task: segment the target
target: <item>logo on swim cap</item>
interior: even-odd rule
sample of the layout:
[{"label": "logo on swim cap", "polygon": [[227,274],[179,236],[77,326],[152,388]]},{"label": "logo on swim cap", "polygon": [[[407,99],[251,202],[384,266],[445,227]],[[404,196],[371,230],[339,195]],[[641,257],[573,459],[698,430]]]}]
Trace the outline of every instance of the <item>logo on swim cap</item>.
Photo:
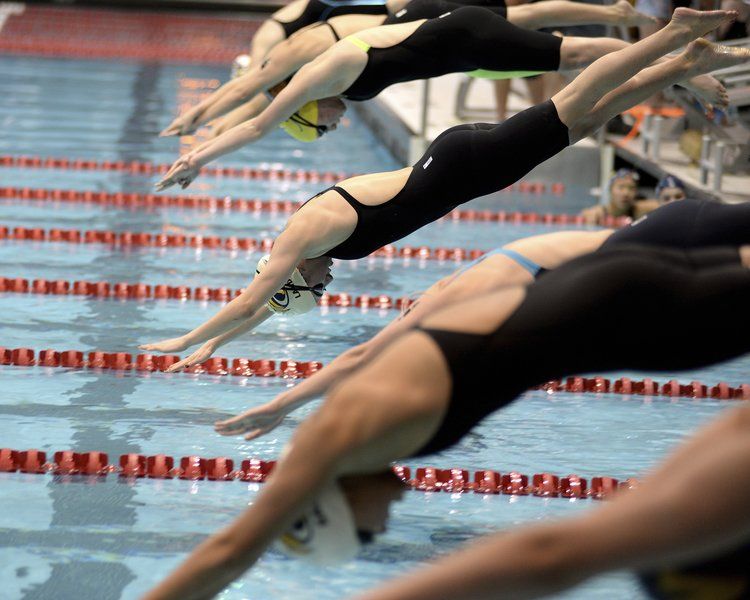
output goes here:
[{"label": "logo on swim cap", "polygon": [[[307,313],[317,306],[317,300],[323,293],[322,283],[319,287],[310,287],[296,267],[291,276],[284,285],[282,289],[278,290],[267,302],[268,307],[272,312],[294,315]],[[256,265],[256,275],[260,274],[270,259],[270,255],[264,255]]]},{"label": "logo on swim cap", "polygon": [[327,127],[318,124],[319,113],[317,100],[313,100],[306,104],[297,111],[288,119],[279,125],[287,134],[296,139],[303,142],[310,142],[314,141],[320,137],[327,131]]},{"label": "logo on swim cap", "polygon": [[337,484],[331,484],[323,490],[313,504],[279,539],[277,545],[278,549],[288,556],[302,559],[320,566],[339,564],[354,558],[359,550],[360,546],[353,517],[348,502]]}]

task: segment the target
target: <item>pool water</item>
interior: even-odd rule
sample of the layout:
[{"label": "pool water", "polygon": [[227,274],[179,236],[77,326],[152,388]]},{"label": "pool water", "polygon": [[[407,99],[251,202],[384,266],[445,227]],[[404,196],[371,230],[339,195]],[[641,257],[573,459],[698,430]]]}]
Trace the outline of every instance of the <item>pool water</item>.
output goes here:
[{"label": "pool water", "polygon": [[[140,597],[176,566],[196,544],[239,514],[258,492],[259,485],[235,482],[106,479],[0,474],[0,576],[3,598],[108,599]],[[274,458],[314,405],[301,409],[270,435],[250,443],[213,434],[211,423],[273,398],[293,382],[277,379],[101,372],[0,366],[0,448],[109,452],[111,462],[124,453]],[[224,80],[228,69],[211,66],[0,56],[0,154],[172,162],[180,142],[156,137],[186,100],[186,81]],[[730,404],[715,401],[531,392],[505,410],[490,417],[456,447],[419,465],[622,477],[641,475],[686,435]],[[349,565],[336,569],[315,569],[269,552],[256,567],[219,596],[223,598],[342,598],[403,572],[482,534],[591,508],[593,501],[408,492],[393,511],[391,531]],[[0,293],[1,346],[137,352],[137,344],[179,335],[214,314],[219,304],[171,301],[127,301]],[[185,249],[120,249],[107,246],[0,241],[0,276],[241,287],[251,278],[259,253]],[[0,199],[0,225],[159,232],[168,226],[194,233],[269,238],[280,232],[285,216],[172,209],[133,210],[93,205]],[[397,312],[330,308],[296,318],[278,318],[220,350],[221,355],[329,361],[351,345],[368,339]],[[219,162],[224,166],[262,165],[325,171],[369,172],[400,167],[356,116],[350,113],[348,125],[313,145],[299,145],[280,132]],[[456,267],[451,263],[378,259],[335,265],[332,293],[407,295],[419,291]],[[115,172],[0,168],[2,186],[150,193],[155,178]],[[488,248],[555,228],[551,226],[441,222],[429,226],[401,243]],[[320,185],[207,177],[196,181],[190,193],[303,200],[320,189]],[[506,193],[475,201],[481,207],[572,212],[592,201],[569,180],[569,195],[534,197]],[[618,574],[597,579],[566,596],[572,598],[641,598],[641,594],[630,575]],[[659,375],[689,381],[743,383],[749,361],[738,361],[692,373]],[[649,344],[659,343],[659,332],[633,332]],[[478,373],[491,392],[496,373]],[[585,540],[571,540],[571,551],[586,552]]]}]

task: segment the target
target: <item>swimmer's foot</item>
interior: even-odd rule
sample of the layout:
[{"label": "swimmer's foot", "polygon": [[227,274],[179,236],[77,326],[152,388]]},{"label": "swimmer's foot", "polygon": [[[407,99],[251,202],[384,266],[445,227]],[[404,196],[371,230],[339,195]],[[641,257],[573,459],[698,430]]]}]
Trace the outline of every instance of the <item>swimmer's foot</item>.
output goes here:
[{"label": "swimmer's foot", "polygon": [[750,49],[731,47],[713,44],[704,39],[697,39],[688,45],[682,56],[688,61],[688,69],[690,74],[695,76],[741,64],[750,61]]},{"label": "swimmer's foot", "polygon": [[615,24],[622,25],[629,27],[658,23],[658,19],[654,17],[638,12],[630,3],[628,0],[618,0],[612,7],[616,19]]},{"label": "swimmer's foot", "polygon": [[708,109],[715,107],[723,108],[728,105],[729,99],[727,91],[723,84],[714,77],[707,74],[702,74],[694,77],[680,84],[691,93]]},{"label": "swimmer's foot", "polygon": [[677,32],[685,37],[685,43],[691,40],[701,37],[715,29],[723,23],[730,23],[736,19],[738,15],[737,11],[728,10],[701,11],[680,7],[675,10],[671,20],[667,27]]}]

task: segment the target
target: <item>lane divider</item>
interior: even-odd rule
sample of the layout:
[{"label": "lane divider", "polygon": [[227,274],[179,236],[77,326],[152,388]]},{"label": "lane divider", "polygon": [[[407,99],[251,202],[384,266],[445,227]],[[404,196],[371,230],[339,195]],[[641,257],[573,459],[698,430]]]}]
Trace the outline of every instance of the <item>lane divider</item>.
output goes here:
[{"label": "lane divider", "polygon": [[[48,462],[46,452],[35,449],[21,451],[2,447],[0,451],[0,472],[9,473],[17,472],[33,474],[76,475],[102,478],[115,473],[121,478],[136,479],[140,478],[254,482],[263,484],[274,469],[277,461],[252,458],[238,461],[225,457],[205,458],[198,456],[185,456],[177,460],[172,456],[161,454],[148,456],[134,453],[120,455],[118,464],[110,464],[107,453],[95,451],[81,453],[69,450],[54,452]],[[459,468],[441,469],[433,467],[421,467],[413,469],[403,466],[394,466],[393,472],[414,491],[429,492],[497,494],[524,496],[531,495],[547,498],[580,499],[603,499],[623,489],[633,489],[638,486],[638,480],[631,478],[621,481],[612,477],[592,477],[590,488],[587,479],[573,474],[563,477],[549,473],[538,473],[530,476],[514,471],[502,473],[494,470],[481,470],[473,472]]]},{"label": "lane divider", "polygon": [[[635,380],[625,377],[614,380],[599,377],[569,377],[564,380],[554,380],[532,388],[550,393],[600,394],[609,393],[625,395],[678,397],[695,399],[710,398],[724,400],[750,400],[750,384],[744,384],[734,387],[723,381],[712,386],[696,381],[685,384],[675,380],[661,383],[650,378]],[[28,348],[12,348],[0,347],[0,365],[24,367],[41,367],[143,372],[162,372],[182,359],[177,355],[134,354],[122,352],[91,351],[87,352],[72,350],[61,351],[50,349],[38,351]],[[277,361],[269,359],[229,358],[215,356],[183,371],[187,373],[224,376],[302,378],[311,376],[325,365],[321,361],[297,361],[289,359]]]},{"label": "lane divider", "polygon": [[[0,155],[0,167],[25,168],[38,168],[62,170],[107,171],[124,172],[143,175],[163,175],[171,168],[170,164],[164,163],[160,164],[147,161],[120,161],[80,159],[53,157]],[[352,176],[344,173],[324,172],[299,169],[274,169],[263,167],[256,168],[246,167],[203,167],[199,173],[204,176],[241,179],[246,180],[276,180],[310,182],[325,182],[332,183]]]},{"label": "lane divider", "polygon": [[109,10],[98,7],[94,10],[44,7],[29,5],[24,11],[13,14],[7,19],[0,42],[0,51],[21,54],[74,57],[97,59],[172,61],[228,65],[236,55],[244,50],[261,21],[238,18],[150,13],[139,14],[126,11]]},{"label": "lane divider", "polygon": [[[213,236],[173,234],[124,231],[118,232],[107,230],[49,229],[18,226],[14,227],[0,226],[0,240],[7,240],[80,244],[105,244],[116,247],[125,248],[143,247],[169,248],[223,249],[233,251],[241,250],[251,252],[257,251],[270,252],[274,240],[264,239]],[[425,246],[416,247],[408,246],[398,247],[387,245],[369,256],[392,258],[411,258],[422,260],[457,261],[472,260],[484,254],[486,250],[458,248],[432,248]]]},{"label": "lane divider", "polygon": [[[63,170],[114,171],[145,175],[163,175],[171,168],[171,164],[146,161],[116,161],[89,159],[76,159],[65,157],[49,157],[18,155],[0,155],[0,167],[17,168],[38,168]],[[204,176],[258,180],[276,180],[310,182],[314,183],[323,182],[332,183],[357,175],[341,172],[319,171],[300,169],[273,169],[266,167],[203,167],[199,173]],[[549,185],[543,182],[521,181],[499,190],[505,192],[513,191],[528,194],[540,195],[548,193],[558,196],[565,194],[566,188],[564,182],[554,182]]]},{"label": "lane divider", "polygon": [[[241,294],[243,290],[224,287],[214,288],[207,286],[172,286],[164,284],[154,284],[100,281],[96,282],[76,280],[78,281],[14,278],[0,277],[0,292],[45,295],[70,295],[127,300],[161,299],[227,302]],[[344,308],[353,307],[365,310],[370,308],[404,310],[414,302],[414,298],[404,297],[393,297],[383,294],[369,294],[351,295],[346,293],[330,294],[326,292],[320,300],[319,305]]]},{"label": "lane divider", "polygon": [[[0,187],[0,198],[40,201],[51,201],[61,203],[84,203],[134,209],[174,208],[247,213],[269,212],[291,214],[304,203],[290,200],[263,200],[256,198],[248,199],[213,196],[166,195],[80,190],[53,189],[20,187]],[[584,226],[585,222],[581,215],[524,212],[518,211],[462,210],[455,209],[443,219],[454,221],[544,224]],[[602,225],[615,229],[627,225],[632,221],[626,217],[615,218],[607,216]],[[516,185],[523,189],[524,181]],[[545,184],[528,184],[543,186]]]}]

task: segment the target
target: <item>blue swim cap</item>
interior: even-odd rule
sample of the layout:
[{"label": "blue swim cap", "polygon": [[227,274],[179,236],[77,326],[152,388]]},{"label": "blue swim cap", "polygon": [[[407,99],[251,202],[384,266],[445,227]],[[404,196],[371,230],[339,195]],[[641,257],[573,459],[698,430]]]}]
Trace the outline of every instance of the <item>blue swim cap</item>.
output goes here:
[{"label": "blue swim cap", "polygon": [[658,183],[655,189],[655,194],[657,198],[658,198],[663,190],[667,188],[677,188],[685,190],[685,186],[683,182],[678,178],[674,176],[670,175],[665,175]]},{"label": "blue swim cap", "polygon": [[612,176],[609,181],[608,188],[609,186],[610,190],[614,182],[618,179],[629,177],[633,179],[637,183],[640,179],[640,175],[636,170],[627,168],[621,168],[615,172]]}]

